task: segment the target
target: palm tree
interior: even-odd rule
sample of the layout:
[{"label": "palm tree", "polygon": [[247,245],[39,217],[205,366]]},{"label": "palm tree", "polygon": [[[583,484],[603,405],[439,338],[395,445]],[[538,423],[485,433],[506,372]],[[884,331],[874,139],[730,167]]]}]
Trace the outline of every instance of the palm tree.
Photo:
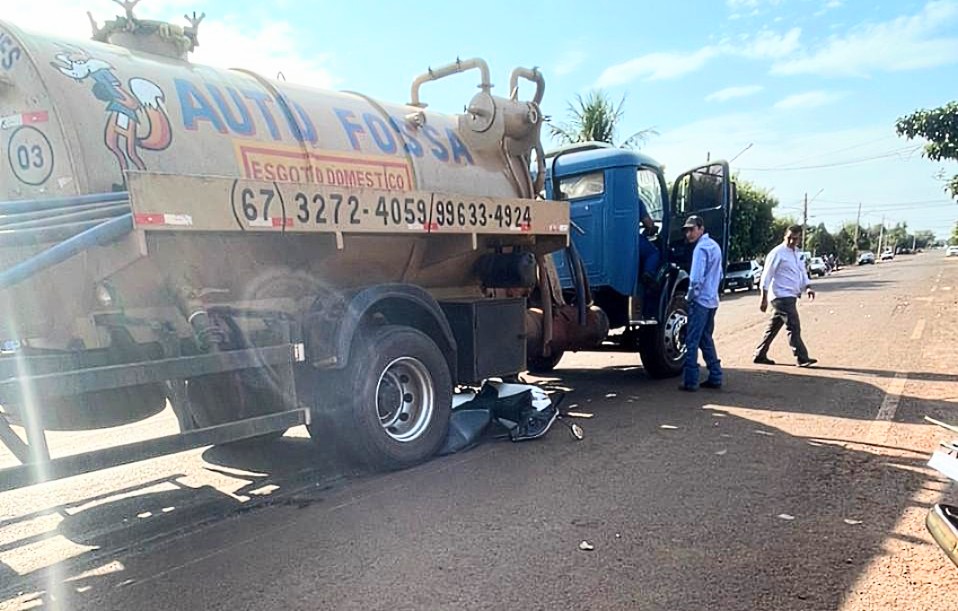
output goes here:
[{"label": "palm tree", "polygon": [[[576,93],[575,103],[568,103],[569,122],[561,125],[549,123],[551,134],[563,144],[593,141],[597,141],[615,145],[615,133],[624,113],[622,108],[625,100],[625,95],[616,106],[608,96],[601,91],[591,91],[585,99]],[[639,148],[650,136],[659,133],[652,128],[646,128],[635,133],[616,146],[623,148]]]}]

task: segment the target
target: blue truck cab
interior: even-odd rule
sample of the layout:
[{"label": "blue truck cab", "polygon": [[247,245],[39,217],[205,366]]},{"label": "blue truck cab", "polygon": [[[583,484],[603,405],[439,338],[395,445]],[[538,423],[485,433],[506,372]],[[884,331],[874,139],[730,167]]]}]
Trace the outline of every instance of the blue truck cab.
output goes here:
[{"label": "blue truck cab", "polygon": [[[530,371],[546,371],[555,366],[565,350],[584,350],[615,347],[640,353],[645,370],[653,377],[665,377],[679,374],[685,354],[684,339],[686,316],[685,296],[688,286],[692,249],[686,241],[681,227],[688,216],[695,213],[705,220],[706,230],[727,253],[729,221],[734,193],[727,162],[715,161],[680,175],[669,190],[663,166],[645,154],[600,143],[578,143],[546,154],[545,198],[570,202],[571,247],[551,256],[561,290],[560,303],[552,304],[554,337],[546,358],[533,353],[529,357]],[[644,227],[642,220],[647,214],[655,227]],[[565,314],[574,306],[578,315]],[[591,327],[591,333],[577,327]]]}]

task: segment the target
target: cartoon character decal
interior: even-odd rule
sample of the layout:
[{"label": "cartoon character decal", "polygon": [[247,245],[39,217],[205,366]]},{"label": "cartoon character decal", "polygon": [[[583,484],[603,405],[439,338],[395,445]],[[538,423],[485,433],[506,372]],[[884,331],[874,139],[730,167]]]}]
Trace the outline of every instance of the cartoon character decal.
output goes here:
[{"label": "cartoon character decal", "polygon": [[[166,149],[172,142],[172,131],[169,117],[165,107],[165,95],[157,84],[147,79],[136,77],[129,79],[126,88],[114,72],[114,67],[106,61],[89,56],[86,52],[76,48],[58,53],[50,64],[64,75],[80,82],[89,79],[93,82],[92,91],[95,97],[105,103],[108,115],[104,131],[104,143],[116,158],[122,172],[130,169],[145,170],[146,166],[140,154],[140,150],[157,151]],[[147,128],[139,128],[142,123],[148,124]]]}]

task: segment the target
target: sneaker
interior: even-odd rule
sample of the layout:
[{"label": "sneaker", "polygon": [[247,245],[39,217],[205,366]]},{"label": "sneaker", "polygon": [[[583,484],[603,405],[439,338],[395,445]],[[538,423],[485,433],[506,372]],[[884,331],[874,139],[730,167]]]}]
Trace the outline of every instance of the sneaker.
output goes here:
[{"label": "sneaker", "polygon": [[796,364],[800,367],[810,367],[814,365],[818,362],[817,359],[809,358],[810,359],[800,361]]},{"label": "sneaker", "polygon": [[682,384],[678,386],[678,390],[686,392],[695,392],[699,389],[696,387],[688,386],[684,384]]},{"label": "sneaker", "polygon": [[771,359],[766,356],[755,356],[753,359],[753,364],[773,365],[777,364]]},{"label": "sneaker", "polygon": [[717,390],[722,388],[722,384],[710,381],[701,382],[700,387],[703,388],[712,389]]}]

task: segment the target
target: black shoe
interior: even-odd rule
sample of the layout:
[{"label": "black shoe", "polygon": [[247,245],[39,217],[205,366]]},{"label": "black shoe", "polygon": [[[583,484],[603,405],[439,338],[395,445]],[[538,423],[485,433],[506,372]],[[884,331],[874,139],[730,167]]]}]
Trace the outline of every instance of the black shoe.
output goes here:
[{"label": "black shoe", "polygon": [[771,359],[766,356],[755,356],[753,359],[753,364],[773,365],[777,364]]},{"label": "black shoe", "polygon": [[700,386],[702,388],[712,389],[717,390],[722,388],[722,384],[713,382],[707,380],[707,381],[701,383]]},{"label": "black shoe", "polygon": [[683,384],[678,386],[678,390],[688,392],[695,392],[699,389],[697,387],[693,387]]},{"label": "black shoe", "polygon": [[800,367],[810,367],[814,365],[818,362],[817,359],[809,358],[810,359],[802,360],[798,361],[797,365]]}]

